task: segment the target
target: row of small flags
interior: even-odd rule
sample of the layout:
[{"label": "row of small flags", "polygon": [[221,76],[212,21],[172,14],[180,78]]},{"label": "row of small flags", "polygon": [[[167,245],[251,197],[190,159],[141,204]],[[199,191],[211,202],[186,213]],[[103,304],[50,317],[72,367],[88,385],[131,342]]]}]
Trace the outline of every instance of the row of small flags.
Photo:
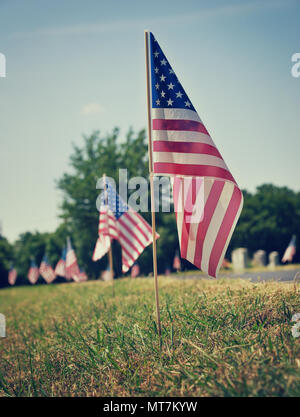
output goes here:
[{"label": "row of small flags", "polygon": [[[56,278],[58,276],[64,277],[68,280],[72,279],[76,282],[82,282],[88,280],[87,274],[83,270],[79,268],[76,255],[74,250],[71,244],[70,238],[67,239],[67,246],[63,250],[62,255],[56,266],[54,271],[49,262],[47,256],[45,253],[39,268],[33,258],[31,261],[31,265],[28,272],[27,277],[31,284],[35,284],[37,281],[40,275],[43,277],[48,284],[52,283]],[[16,281],[17,277],[17,272],[15,267],[12,264],[8,275],[8,282],[10,285],[14,285]]]},{"label": "row of small flags", "polygon": [[[83,282],[89,279],[83,270],[78,267],[77,259],[74,251],[69,240],[69,250],[66,248],[63,249],[61,257],[57,263],[55,269],[52,268],[49,262],[46,254],[45,253],[39,268],[32,258],[31,263],[27,276],[28,279],[31,284],[36,284],[40,275],[43,277],[48,284],[52,283],[57,276],[63,277],[70,281],[72,279],[76,282]],[[8,281],[10,285],[14,285],[17,278],[17,270],[12,264],[8,276]],[[136,261],[131,268],[131,277],[136,279],[140,274],[140,266]],[[181,268],[181,263],[178,251],[176,251],[173,263],[173,268],[178,272]],[[111,277],[109,264],[108,267],[103,272],[101,277],[104,281]],[[165,270],[165,275],[169,275],[172,271],[168,266]]]}]

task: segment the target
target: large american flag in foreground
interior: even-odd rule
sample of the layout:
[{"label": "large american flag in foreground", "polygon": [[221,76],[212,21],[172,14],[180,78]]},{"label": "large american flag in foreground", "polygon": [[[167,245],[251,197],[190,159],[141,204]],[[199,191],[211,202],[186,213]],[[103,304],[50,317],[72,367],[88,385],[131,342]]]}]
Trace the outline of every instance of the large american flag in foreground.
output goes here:
[{"label": "large american flag in foreground", "polygon": [[[152,121],[152,137],[153,173],[161,175],[169,175],[174,177],[173,191],[174,207],[176,214],[181,256],[200,268],[211,276],[216,277],[241,211],[243,203],[242,194],[227,166],[169,63],[152,33],[148,31],[148,50],[152,105],[151,113]],[[191,221],[191,214],[197,209],[199,213],[199,206],[202,212]]]},{"label": "large american flag in foreground", "polygon": [[69,237],[67,239],[67,250],[66,255],[65,272],[65,276],[68,280],[69,279],[79,276],[80,272],[80,270],[78,264],[76,255],[74,250],[71,244],[71,241]]},{"label": "large american flag in foreground", "polygon": [[39,277],[39,269],[36,264],[34,260],[32,260],[31,263],[31,265],[27,275],[28,279],[31,284],[35,284],[37,281]]},{"label": "large american flag in foreground", "polygon": [[141,253],[142,253],[145,247],[152,243],[152,230],[149,224],[135,211],[128,206],[116,192],[113,186],[106,179],[107,190],[102,192],[101,197],[99,223],[99,227],[98,231],[99,237],[96,244],[93,256],[93,260],[95,261],[101,258],[107,253],[110,248],[112,238],[118,240],[122,248],[122,269],[123,273],[127,272]]},{"label": "large american flag in foreground", "polygon": [[10,285],[14,285],[16,281],[17,277],[17,272],[13,265],[11,265],[8,276],[8,282]]},{"label": "large american flag in foreground", "polygon": [[47,255],[45,254],[40,265],[39,271],[40,275],[44,278],[47,283],[49,284],[55,280],[56,276],[56,275],[54,271],[49,263]]},{"label": "large american flag in foreground", "polygon": [[296,252],[296,235],[293,235],[291,240],[287,248],[286,249],[284,254],[282,260],[283,263],[288,262],[292,262],[294,256]]}]

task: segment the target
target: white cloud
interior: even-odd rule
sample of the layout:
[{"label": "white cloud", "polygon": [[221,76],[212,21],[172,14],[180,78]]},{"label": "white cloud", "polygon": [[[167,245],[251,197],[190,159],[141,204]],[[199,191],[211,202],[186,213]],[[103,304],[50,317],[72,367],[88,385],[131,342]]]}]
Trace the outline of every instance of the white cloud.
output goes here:
[{"label": "white cloud", "polygon": [[88,103],[82,107],[81,112],[82,115],[92,115],[99,114],[103,112],[103,107],[99,104],[95,102],[90,102],[92,103]]}]

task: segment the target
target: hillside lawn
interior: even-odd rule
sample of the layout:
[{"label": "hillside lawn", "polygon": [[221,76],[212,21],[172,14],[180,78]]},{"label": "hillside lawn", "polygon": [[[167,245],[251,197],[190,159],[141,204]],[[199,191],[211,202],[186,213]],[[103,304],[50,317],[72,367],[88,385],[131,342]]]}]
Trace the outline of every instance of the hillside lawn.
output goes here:
[{"label": "hillside lawn", "polygon": [[110,282],[92,281],[79,284],[75,283],[17,287],[0,289],[0,312],[5,314],[7,322],[7,337],[0,339],[0,396],[300,396],[300,338],[293,338],[291,331],[291,316],[300,311],[299,288],[295,289],[293,283],[252,283],[246,280],[212,279],[187,280],[159,277],[162,330],[162,343],[161,350],[156,328],[153,283],[153,278],[121,279],[115,280],[115,297]]}]

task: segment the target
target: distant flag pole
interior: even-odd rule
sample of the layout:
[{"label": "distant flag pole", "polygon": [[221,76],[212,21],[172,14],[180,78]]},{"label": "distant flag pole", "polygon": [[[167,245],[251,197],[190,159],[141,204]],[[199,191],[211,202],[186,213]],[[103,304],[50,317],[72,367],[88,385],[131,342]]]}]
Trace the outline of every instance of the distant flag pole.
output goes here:
[{"label": "distant flag pole", "polygon": [[161,340],[161,324],[160,320],[159,297],[158,285],[157,270],[157,261],[156,238],[155,208],[154,194],[153,171],[152,145],[151,112],[151,99],[150,80],[149,65],[150,61],[149,52],[149,48],[148,31],[145,31],[145,44],[146,66],[146,75],[147,97],[147,108],[148,130],[148,143],[149,165],[150,180],[151,202],[152,226],[153,252],[153,267],[155,290],[156,312],[157,318],[157,322],[158,334]]},{"label": "distant flag pole", "polygon": [[[108,257],[110,270],[112,283],[112,293],[113,297],[115,296],[114,279],[113,259],[112,252],[111,237],[110,240],[110,246],[108,252]],[[107,188],[106,179],[106,175],[104,172],[103,176],[104,186],[105,198],[105,202],[108,206],[108,199]]]}]

